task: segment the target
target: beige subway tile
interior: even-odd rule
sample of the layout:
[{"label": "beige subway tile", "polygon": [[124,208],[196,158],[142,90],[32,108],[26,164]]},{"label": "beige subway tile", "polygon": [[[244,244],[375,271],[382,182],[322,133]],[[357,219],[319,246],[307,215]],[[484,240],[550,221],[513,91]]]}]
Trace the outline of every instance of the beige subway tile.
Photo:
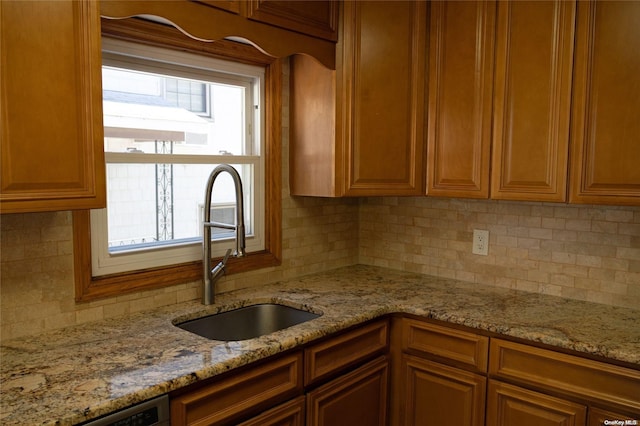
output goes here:
[{"label": "beige subway tile", "polygon": [[544,217],[546,218],[542,218],[541,226],[542,228],[555,229],[565,229],[565,219],[553,217],[554,218],[550,218]]},{"label": "beige subway tile", "polygon": [[573,206],[556,206],[554,209],[554,217],[558,218],[571,219],[577,219],[579,216],[579,209]]},{"label": "beige subway tile", "polygon": [[601,283],[600,288],[601,291],[608,293],[622,295],[626,295],[628,291],[628,284],[607,281]]},{"label": "beige subway tile", "polygon": [[550,274],[549,281],[550,283],[564,287],[575,287],[575,277],[567,274],[561,273]]},{"label": "beige subway tile", "polygon": [[602,257],[598,256],[595,256],[578,254],[576,257],[576,264],[581,265],[593,267],[601,267],[602,265]]},{"label": "beige subway tile", "polygon": [[104,319],[104,315],[103,306],[99,306],[95,307],[90,307],[92,308],[87,307],[79,309],[75,312],[76,316],[76,323],[79,324],[91,322],[100,320]]},{"label": "beige subway tile", "polygon": [[565,223],[565,229],[569,230],[582,231],[590,231],[591,229],[591,221],[589,220],[573,219],[568,219]]},{"label": "beige subway tile", "polygon": [[602,290],[600,289],[601,281],[596,279],[579,277],[576,277],[574,283],[574,288],[582,288],[591,291],[598,291]]},{"label": "beige subway tile", "polygon": [[606,220],[614,222],[632,222],[634,219],[634,212],[631,210],[606,210]]},{"label": "beige subway tile", "polygon": [[616,256],[618,258],[631,260],[629,261],[640,261],[640,248],[617,247]]},{"label": "beige subway tile", "polygon": [[553,262],[561,263],[566,264],[575,264],[577,260],[577,256],[576,255],[572,253],[560,252],[553,252],[551,258]]},{"label": "beige subway tile", "polygon": [[515,289],[524,291],[533,292],[539,292],[540,288],[540,284],[539,283],[526,280],[517,280],[516,282]]}]

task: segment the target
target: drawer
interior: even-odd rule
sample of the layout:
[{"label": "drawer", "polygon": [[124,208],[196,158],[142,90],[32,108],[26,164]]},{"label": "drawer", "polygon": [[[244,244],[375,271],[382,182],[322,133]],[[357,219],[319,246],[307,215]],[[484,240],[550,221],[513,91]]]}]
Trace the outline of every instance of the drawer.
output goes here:
[{"label": "drawer", "polygon": [[305,349],[305,385],[309,385],[338,372],[343,369],[387,350],[388,344],[388,321],[379,321],[358,328]]},{"label": "drawer", "polygon": [[617,366],[597,361],[498,339],[492,339],[490,347],[490,360],[489,371],[491,375],[528,385],[550,390],[559,390],[566,394],[582,397],[587,397],[591,400],[623,406],[635,410],[640,410],[640,371]]},{"label": "drawer", "polygon": [[202,388],[193,391],[176,397],[171,400],[171,424],[175,426],[184,425],[213,425],[225,423],[240,416],[249,414],[248,410],[252,410],[258,413],[269,407],[302,393],[302,355],[300,351],[232,375]]},{"label": "drawer", "polygon": [[402,350],[428,358],[431,358],[443,363],[480,372],[487,372],[489,339],[484,336],[422,321],[404,318],[402,326]]}]

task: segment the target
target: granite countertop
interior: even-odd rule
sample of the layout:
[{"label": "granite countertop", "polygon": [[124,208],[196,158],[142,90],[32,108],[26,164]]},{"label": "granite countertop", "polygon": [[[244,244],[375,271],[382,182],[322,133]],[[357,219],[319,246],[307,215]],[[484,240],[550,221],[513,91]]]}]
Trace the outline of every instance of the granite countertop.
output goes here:
[{"label": "granite countertop", "polygon": [[[246,290],[218,295],[216,305],[205,306],[196,301],[34,336],[4,342],[0,348],[0,423],[7,425],[27,424],[66,425],[82,422],[165,393],[297,346],[356,324],[390,313],[409,313],[499,334],[551,345],[613,360],[640,369],[640,311],[517,291],[374,267],[358,265]],[[174,320],[193,318],[246,305],[265,302],[277,302],[322,313],[321,317],[269,335],[244,341],[228,342],[211,341],[173,326]]]}]

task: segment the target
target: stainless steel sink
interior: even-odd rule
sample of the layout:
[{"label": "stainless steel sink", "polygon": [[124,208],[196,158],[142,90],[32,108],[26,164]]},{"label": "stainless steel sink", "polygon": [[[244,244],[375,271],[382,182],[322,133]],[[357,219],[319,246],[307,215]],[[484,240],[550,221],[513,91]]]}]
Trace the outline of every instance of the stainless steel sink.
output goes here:
[{"label": "stainless steel sink", "polygon": [[175,326],[206,338],[214,340],[228,341],[245,340],[272,333],[310,320],[321,315],[279,304],[269,303],[249,306],[180,323]]}]

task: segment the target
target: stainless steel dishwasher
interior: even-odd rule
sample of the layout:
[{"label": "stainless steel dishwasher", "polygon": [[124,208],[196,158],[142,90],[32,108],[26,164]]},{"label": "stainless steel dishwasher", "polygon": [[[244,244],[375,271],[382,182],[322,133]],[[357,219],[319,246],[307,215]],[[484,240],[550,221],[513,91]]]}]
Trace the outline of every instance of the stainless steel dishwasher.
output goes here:
[{"label": "stainless steel dishwasher", "polygon": [[100,418],[80,424],[83,426],[170,426],[170,420],[169,401],[168,396],[164,395],[113,413]]}]

